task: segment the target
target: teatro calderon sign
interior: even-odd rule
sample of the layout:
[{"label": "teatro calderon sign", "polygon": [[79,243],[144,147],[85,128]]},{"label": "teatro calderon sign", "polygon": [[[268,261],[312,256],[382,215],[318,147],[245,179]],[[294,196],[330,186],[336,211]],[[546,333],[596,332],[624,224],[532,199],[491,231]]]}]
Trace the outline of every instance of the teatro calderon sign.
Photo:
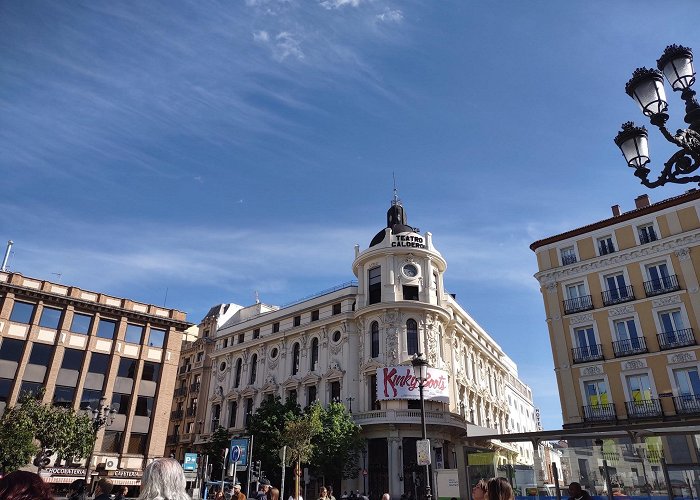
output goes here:
[{"label": "teatro calderon sign", "polygon": [[[418,380],[413,376],[413,366],[402,366],[386,367],[377,369],[377,400],[403,399],[416,400],[420,399]],[[427,378],[424,384],[424,399],[449,403],[448,376],[446,371],[428,367]]]}]

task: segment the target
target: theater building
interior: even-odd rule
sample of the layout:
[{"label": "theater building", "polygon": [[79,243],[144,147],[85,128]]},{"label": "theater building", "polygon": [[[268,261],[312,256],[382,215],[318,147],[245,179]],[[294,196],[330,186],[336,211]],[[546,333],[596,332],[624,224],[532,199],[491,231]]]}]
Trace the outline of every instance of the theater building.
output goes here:
[{"label": "theater building", "polygon": [[[167,426],[161,424],[169,418],[183,333],[189,325],[183,312],[56,283],[27,277],[17,273],[0,272],[0,413],[9,405],[14,405],[21,393],[44,390],[43,401],[81,411],[87,406],[98,408],[102,396],[115,411],[112,423],[98,433],[91,469],[95,476],[109,476],[116,484],[139,485],[143,468],[150,459],[163,456]],[[85,475],[85,461],[70,464],[55,457],[43,473],[47,482],[63,484]]]},{"label": "theater building", "polygon": [[[291,398],[303,406],[318,400],[323,404],[337,400],[347,405],[366,438],[365,476],[343,482],[343,489],[358,489],[377,494],[388,491],[395,497],[415,492],[414,486],[424,484],[424,467],[416,467],[416,441],[421,435],[419,401],[410,363],[414,355],[423,352],[429,363],[431,379],[426,395],[426,421],[431,442],[433,481],[441,469],[458,469],[462,495],[468,495],[464,454],[473,446],[488,447],[496,451],[493,465],[514,460],[518,450],[509,444],[485,443],[466,435],[505,432],[510,419],[506,387],[517,379],[517,369],[495,340],[444,289],[443,278],[448,264],[434,245],[432,234],[407,225],[405,209],[396,198],[387,213],[387,222],[364,250],[356,245],[352,271],[357,279],[282,308],[259,303],[238,309],[215,333],[208,393],[199,398],[207,407],[206,417],[196,441],[202,443],[219,424],[236,433],[243,431],[248,417],[266,397]],[[518,380],[516,389],[531,396],[529,388]]]}]

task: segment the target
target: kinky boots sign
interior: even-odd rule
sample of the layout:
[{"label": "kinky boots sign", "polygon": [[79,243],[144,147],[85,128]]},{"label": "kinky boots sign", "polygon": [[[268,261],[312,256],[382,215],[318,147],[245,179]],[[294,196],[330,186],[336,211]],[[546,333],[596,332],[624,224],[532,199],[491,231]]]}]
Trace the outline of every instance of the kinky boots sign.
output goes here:
[{"label": "kinky boots sign", "polygon": [[[397,366],[393,367],[386,367],[377,369],[377,400],[401,399],[418,400],[420,396],[418,381],[413,374],[413,366]],[[449,402],[448,376],[446,371],[428,367],[427,378],[424,384],[424,399],[444,402]]]}]

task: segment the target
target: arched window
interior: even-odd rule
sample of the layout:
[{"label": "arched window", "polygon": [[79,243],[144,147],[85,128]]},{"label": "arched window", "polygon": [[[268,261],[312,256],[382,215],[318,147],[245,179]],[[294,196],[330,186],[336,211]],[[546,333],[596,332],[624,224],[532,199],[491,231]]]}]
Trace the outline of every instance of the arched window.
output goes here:
[{"label": "arched window", "polygon": [[235,370],[235,374],[234,387],[237,388],[240,386],[241,375],[242,369],[242,359],[240,358],[236,361]]},{"label": "arched window", "polygon": [[315,371],[317,368],[319,352],[319,343],[318,338],[313,338],[311,344],[310,368],[311,371]]},{"label": "arched window", "polygon": [[406,339],[407,351],[409,355],[417,354],[419,352],[417,324],[415,320],[409,319],[406,323]]},{"label": "arched window", "polygon": [[375,358],[379,356],[379,329],[378,322],[374,321],[371,325],[371,358]]},{"label": "arched window", "polygon": [[300,350],[300,346],[299,343],[295,343],[293,347],[292,360],[292,375],[296,375],[298,373],[299,369]]},{"label": "arched window", "polygon": [[251,358],[250,372],[249,383],[251,385],[255,384],[256,380],[257,368],[257,363],[258,359],[257,354],[253,354]]}]

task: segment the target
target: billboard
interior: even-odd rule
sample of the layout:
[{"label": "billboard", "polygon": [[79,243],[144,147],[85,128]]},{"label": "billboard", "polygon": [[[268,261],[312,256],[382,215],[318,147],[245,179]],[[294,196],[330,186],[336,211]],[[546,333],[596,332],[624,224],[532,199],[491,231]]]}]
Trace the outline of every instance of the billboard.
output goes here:
[{"label": "billboard", "polygon": [[[409,365],[400,366],[377,368],[377,400],[405,399],[418,400],[420,396],[418,381],[413,374],[413,367]],[[427,368],[427,380],[424,383],[424,399],[449,403],[448,375],[446,371],[434,368]]]}]

